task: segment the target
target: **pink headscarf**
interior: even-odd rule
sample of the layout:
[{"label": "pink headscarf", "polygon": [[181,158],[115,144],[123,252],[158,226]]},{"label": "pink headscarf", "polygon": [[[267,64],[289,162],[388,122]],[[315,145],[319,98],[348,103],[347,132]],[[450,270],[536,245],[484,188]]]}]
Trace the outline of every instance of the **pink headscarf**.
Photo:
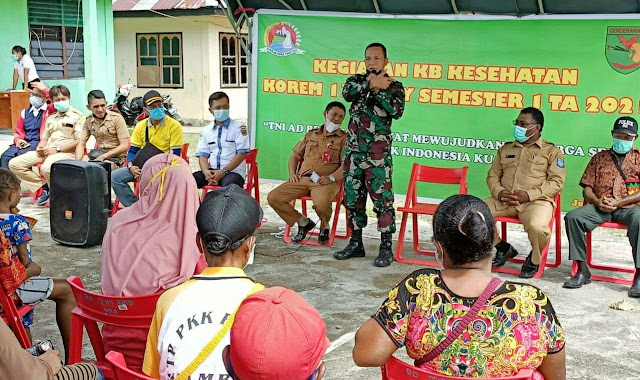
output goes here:
[{"label": "pink headscarf", "polygon": [[199,205],[196,183],[186,161],[172,154],[160,154],[150,159],[144,166],[140,180],[140,199],[130,207],[121,210],[113,217],[105,235],[102,246],[102,293],[106,295],[127,296],[152,294],[158,291],[180,284],[193,275],[201,255],[196,244],[197,228],[195,218]]}]

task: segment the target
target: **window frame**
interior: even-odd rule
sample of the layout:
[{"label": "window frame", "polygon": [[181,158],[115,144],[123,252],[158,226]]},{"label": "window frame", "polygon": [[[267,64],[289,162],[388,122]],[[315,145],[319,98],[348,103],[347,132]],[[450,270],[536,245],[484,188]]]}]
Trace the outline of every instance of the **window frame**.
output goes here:
[{"label": "window frame", "polygon": [[[220,88],[248,88],[249,75],[250,75],[247,56],[243,50],[238,37],[234,32],[219,32],[218,40],[219,52],[219,68]],[[222,46],[223,38],[234,38],[235,57],[229,54],[223,55]],[[236,83],[230,84],[224,84],[223,75],[225,68],[231,68],[235,73]],[[223,60],[230,57],[234,57],[236,61],[236,64],[232,66],[223,64]],[[246,71],[246,82],[243,84],[241,75],[243,67]],[[243,38],[246,44],[248,44],[248,34],[241,33],[240,38]],[[247,64],[243,65],[241,60],[244,59]]]},{"label": "window frame", "polygon": [[[184,54],[184,47],[183,32],[161,32],[150,33],[136,32],[135,36],[136,54],[136,84],[138,88],[156,88],[179,89],[184,89],[184,62],[183,58]],[[153,58],[153,56],[147,54],[143,57],[140,56],[140,39],[144,37],[148,39],[151,37],[156,37],[156,65],[149,65],[146,67],[153,67],[157,68],[158,76],[158,84],[140,84],[138,76],[138,71],[141,66],[141,58]],[[179,64],[177,67],[179,70],[180,84],[163,84],[163,69],[166,67],[175,68],[175,65],[163,65],[163,58],[177,58],[179,59]],[[170,55],[164,55],[162,51],[162,37],[169,37],[171,42],[173,37],[177,37],[179,40],[179,52],[178,56]],[[171,75],[173,80],[172,71],[171,73]]]}]

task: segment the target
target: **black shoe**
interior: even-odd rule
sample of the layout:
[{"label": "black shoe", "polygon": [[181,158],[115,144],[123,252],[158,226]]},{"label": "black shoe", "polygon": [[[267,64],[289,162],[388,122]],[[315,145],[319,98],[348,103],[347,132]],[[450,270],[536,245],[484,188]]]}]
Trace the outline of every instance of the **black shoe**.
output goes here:
[{"label": "black shoe", "polygon": [[508,259],[516,257],[518,254],[517,250],[511,245],[505,242],[503,242],[509,246],[508,250],[504,251],[499,249],[496,251],[496,255],[492,262],[492,268],[502,267],[506,263]]},{"label": "black shoe", "polygon": [[292,240],[293,243],[298,243],[304,240],[305,240],[306,236],[310,231],[314,229],[316,225],[313,221],[309,220],[307,224],[303,227],[298,226],[298,231],[294,238]]},{"label": "black shoe", "polygon": [[37,205],[42,206],[46,204],[46,203],[49,199],[49,190],[47,189],[43,189],[42,195],[39,197],[37,201]]},{"label": "black shoe", "polygon": [[539,265],[536,265],[532,263],[531,259],[532,253],[530,253],[523,264],[521,270],[521,272],[519,276],[521,278],[532,278],[537,272],[539,268]]},{"label": "black shoe", "polygon": [[330,232],[329,229],[323,229],[318,236],[318,243],[322,245],[323,245],[327,244],[329,240],[329,236]]},{"label": "black shoe", "polygon": [[591,283],[590,275],[587,275],[579,271],[567,281],[563,283],[563,288],[572,289],[576,289],[580,288],[584,285]]},{"label": "black shoe", "polygon": [[344,260],[349,259],[353,257],[365,257],[365,252],[362,240],[362,230],[353,230],[351,238],[349,243],[345,249],[334,253],[334,258],[338,260]]},{"label": "black shoe", "polygon": [[637,269],[636,272],[637,272],[634,279],[634,282],[628,293],[628,296],[634,298],[640,298],[640,270]]},{"label": "black shoe", "polygon": [[393,260],[392,245],[392,233],[383,233],[381,237],[381,242],[379,250],[379,256],[375,259],[374,264],[377,267],[386,267],[390,265]]}]

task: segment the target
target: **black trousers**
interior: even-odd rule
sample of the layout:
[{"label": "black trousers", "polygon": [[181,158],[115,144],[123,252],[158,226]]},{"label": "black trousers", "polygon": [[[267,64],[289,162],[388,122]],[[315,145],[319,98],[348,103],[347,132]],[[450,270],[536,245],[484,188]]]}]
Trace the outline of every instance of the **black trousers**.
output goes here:
[{"label": "black trousers", "polygon": [[[223,177],[219,184],[219,186],[223,187],[227,186],[231,184],[235,184],[239,186],[239,187],[243,187],[245,182],[244,178],[240,175],[234,172],[231,172]],[[208,184],[208,182],[205,177],[201,170],[197,172],[193,173],[193,175],[199,189],[203,187]],[[215,170],[214,168],[209,170]]]}]

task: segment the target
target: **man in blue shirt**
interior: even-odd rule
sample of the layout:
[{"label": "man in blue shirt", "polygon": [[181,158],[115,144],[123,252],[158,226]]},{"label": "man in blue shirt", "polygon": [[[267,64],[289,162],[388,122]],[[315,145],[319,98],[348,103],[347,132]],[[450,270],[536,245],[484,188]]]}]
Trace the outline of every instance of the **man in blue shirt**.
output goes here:
[{"label": "man in blue shirt", "polygon": [[204,127],[201,133],[196,152],[201,170],[193,174],[199,189],[208,184],[223,187],[233,183],[243,188],[245,182],[246,168],[246,157],[250,150],[250,141],[247,128],[242,122],[229,118],[229,97],[223,92],[215,92],[209,98],[209,109],[215,120],[210,124]]}]

